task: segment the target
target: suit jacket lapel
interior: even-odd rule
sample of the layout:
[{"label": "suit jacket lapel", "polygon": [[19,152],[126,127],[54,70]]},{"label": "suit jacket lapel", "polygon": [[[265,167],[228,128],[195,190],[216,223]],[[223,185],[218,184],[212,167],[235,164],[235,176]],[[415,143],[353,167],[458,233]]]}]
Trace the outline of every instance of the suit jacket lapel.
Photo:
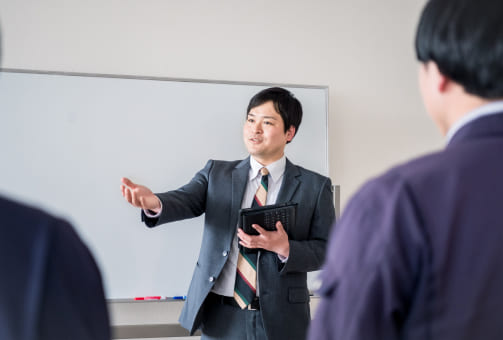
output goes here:
[{"label": "suit jacket lapel", "polygon": [[[232,173],[232,193],[231,208],[230,221],[229,225],[236,230],[238,219],[238,215],[246,187],[248,176],[249,171],[250,167],[249,158],[247,158],[239,163],[235,168]],[[234,233],[228,233],[231,234],[234,236]]]},{"label": "suit jacket lapel", "polygon": [[300,176],[300,172],[296,166],[291,163],[287,158],[286,163],[283,179],[282,185],[279,193],[277,199],[276,203],[285,203],[291,201],[293,196],[297,189],[300,184],[300,180],[298,177]]}]

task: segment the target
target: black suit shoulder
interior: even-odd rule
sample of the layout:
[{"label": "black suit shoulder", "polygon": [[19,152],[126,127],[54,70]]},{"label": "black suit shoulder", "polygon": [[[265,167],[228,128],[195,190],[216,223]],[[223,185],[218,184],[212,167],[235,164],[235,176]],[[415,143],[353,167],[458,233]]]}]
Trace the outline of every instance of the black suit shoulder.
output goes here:
[{"label": "black suit shoulder", "polygon": [[8,225],[13,225],[15,224],[22,228],[34,228],[32,223],[27,223],[35,221],[39,223],[42,222],[50,223],[52,221],[56,220],[56,218],[40,209],[2,197],[0,197],[0,210],[7,213],[5,216]]},{"label": "black suit shoulder", "polygon": [[287,167],[286,171],[292,171],[294,174],[294,176],[297,176],[314,188],[321,187],[328,184],[331,188],[331,182],[330,178],[314,171],[310,170],[298,165],[296,165],[287,160]]},{"label": "black suit shoulder", "polygon": [[220,169],[224,170],[231,171],[237,167],[242,166],[249,165],[249,158],[245,158],[247,159],[239,160],[228,161],[226,160],[216,160],[210,159],[207,164],[212,164],[215,169]]},{"label": "black suit shoulder", "polygon": [[73,247],[82,248],[82,251],[89,252],[86,245],[82,241],[71,224],[67,221],[61,218],[52,215],[39,208],[23,203],[17,202],[0,196],[0,210],[3,216],[2,228],[0,232],[2,236],[1,238],[4,242],[8,239],[15,240],[23,244],[46,242],[53,243],[55,238],[65,239],[68,243],[64,246],[69,248]]},{"label": "black suit shoulder", "polygon": [[[77,340],[98,339],[102,340],[110,339],[109,321],[100,272],[89,250],[69,223],[62,219],[53,216],[37,208],[0,197],[0,209],[3,219],[0,229],[0,267],[5,271],[0,282],[0,314],[4,316],[0,322],[0,339],[20,339],[55,340],[72,339]],[[65,322],[59,322],[63,314]]]},{"label": "black suit shoulder", "polygon": [[237,169],[245,167],[250,167],[249,158],[242,160],[227,161],[225,160],[216,160],[210,159],[207,163],[203,171],[206,172],[207,176],[210,178],[218,180],[230,180],[232,173]]},{"label": "black suit shoulder", "polygon": [[311,170],[304,168],[303,167],[298,165],[294,165],[299,171],[303,176],[307,176],[312,178],[315,179],[321,180],[323,181],[327,179],[328,177]]}]

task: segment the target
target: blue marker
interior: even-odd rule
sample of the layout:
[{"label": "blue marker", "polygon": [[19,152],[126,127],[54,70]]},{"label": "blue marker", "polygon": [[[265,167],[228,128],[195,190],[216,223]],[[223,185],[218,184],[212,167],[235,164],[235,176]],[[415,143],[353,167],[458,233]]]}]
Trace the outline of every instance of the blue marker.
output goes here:
[{"label": "blue marker", "polygon": [[173,296],[172,298],[175,300],[186,300],[186,296]]}]

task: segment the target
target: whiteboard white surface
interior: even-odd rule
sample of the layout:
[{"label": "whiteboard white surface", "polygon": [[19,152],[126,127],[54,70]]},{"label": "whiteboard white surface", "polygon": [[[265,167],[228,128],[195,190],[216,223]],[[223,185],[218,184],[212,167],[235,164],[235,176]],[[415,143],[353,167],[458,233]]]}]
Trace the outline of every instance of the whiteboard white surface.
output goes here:
[{"label": "whiteboard white surface", "polygon": [[[70,221],[93,252],[103,275],[106,294],[109,299],[156,295],[166,296],[185,295],[200,248],[204,217],[172,223],[149,229],[141,223],[139,210],[128,205],[120,194],[120,178],[125,176],[158,192],[175,189],[186,183],[211,159],[233,160],[248,157],[242,141],[242,129],[249,99],[266,85],[79,75],[2,71],[0,77],[0,193],[41,207]],[[287,87],[302,103],[304,115],[298,134],[286,149],[287,157],[294,163],[328,176],[327,87]]]}]

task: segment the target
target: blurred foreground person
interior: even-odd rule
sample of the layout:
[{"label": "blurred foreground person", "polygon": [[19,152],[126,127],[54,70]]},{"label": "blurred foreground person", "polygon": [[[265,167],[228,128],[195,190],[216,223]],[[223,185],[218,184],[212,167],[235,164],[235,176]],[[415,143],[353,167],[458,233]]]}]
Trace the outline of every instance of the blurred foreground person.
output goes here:
[{"label": "blurred foreground person", "polygon": [[367,182],[349,203],[330,241],[322,276],[321,301],[310,330],[310,339],[370,340],[377,339],[499,340],[503,338],[503,324],[500,320],[503,310],[503,133],[503,2],[491,0],[432,0],[427,3],[420,20],[416,38],[420,88],[427,111],[449,142],[445,149],[396,167],[379,177]]}]

